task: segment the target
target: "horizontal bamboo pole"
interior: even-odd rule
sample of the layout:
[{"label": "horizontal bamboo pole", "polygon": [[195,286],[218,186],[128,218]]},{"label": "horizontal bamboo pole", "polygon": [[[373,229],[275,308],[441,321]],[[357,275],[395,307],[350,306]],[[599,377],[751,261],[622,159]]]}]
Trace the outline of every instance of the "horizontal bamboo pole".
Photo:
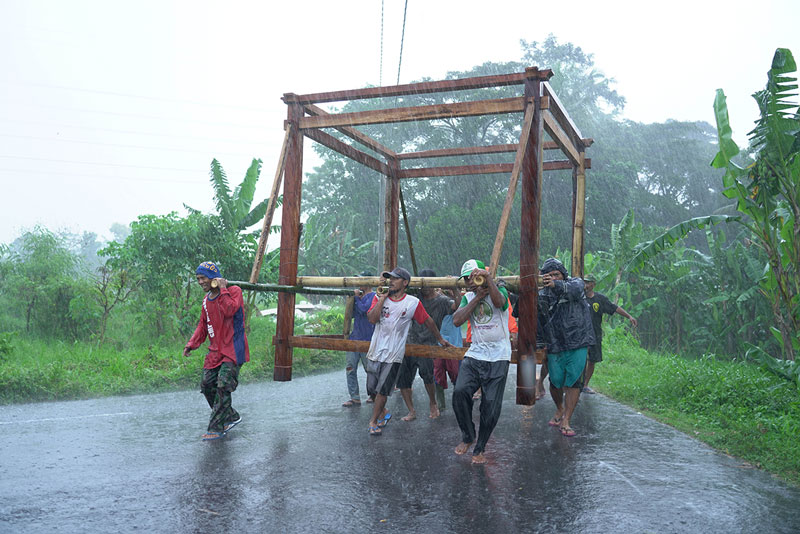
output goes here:
[{"label": "horizontal bamboo pole", "polygon": [[[298,276],[297,285],[305,287],[318,287],[322,288],[335,287],[358,287],[365,286],[374,287],[385,284],[386,279],[377,276],[373,277],[326,277]],[[460,289],[466,287],[464,280],[453,277],[411,277],[409,288],[436,288],[449,289],[456,288]],[[519,276],[502,276],[495,279],[503,281],[508,289],[515,290],[519,289]],[[541,285],[541,276],[538,283]]]},{"label": "horizontal bamboo pole", "polygon": [[[289,347],[300,348],[306,348],[352,352],[359,352],[368,353],[370,341],[359,341],[330,337],[300,336],[290,336],[288,341]],[[418,357],[462,360],[467,349],[458,347],[447,347],[412,344],[405,344],[405,355]],[[543,362],[546,355],[545,350],[540,349],[536,351],[536,358],[539,363]],[[519,360],[517,350],[512,350],[511,363],[516,364]],[[275,344],[275,337],[272,342]]]},{"label": "horizontal bamboo pole", "polygon": [[329,295],[334,295],[353,296],[353,289],[338,289],[334,287],[317,288],[313,287],[293,286],[274,284],[258,284],[242,281],[232,281],[228,280],[227,285],[235,285],[245,290],[249,290],[259,292],[280,292],[306,294]]}]

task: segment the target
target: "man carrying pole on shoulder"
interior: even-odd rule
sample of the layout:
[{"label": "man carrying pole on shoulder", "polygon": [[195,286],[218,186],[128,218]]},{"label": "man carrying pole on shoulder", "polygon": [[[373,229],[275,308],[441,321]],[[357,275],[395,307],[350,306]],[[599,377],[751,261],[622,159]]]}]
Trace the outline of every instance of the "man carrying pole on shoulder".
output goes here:
[{"label": "man carrying pole on shoulder", "polygon": [[196,279],[206,294],[203,300],[201,316],[195,331],[183,350],[183,355],[188,357],[190,352],[200,346],[208,337],[210,341],[204,363],[201,389],[212,411],[207,431],[201,438],[205,441],[220,439],[241,421],[241,416],[232,406],[232,393],[238,386],[239,367],[249,360],[249,349],[245,331],[243,300],[241,287],[233,286],[227,287],[227,280],[221,277],[219,270],[213,262],[202,262],[196,270]]},{"label": "man carrying pole on shoulder", "polygon": [[[460,277],[467,278],[467,292],[462,298],[460,308],[453,314],[453,325],[459,326],[469,319],[472,331],[472,342],[462,361],[452,399],[453,407],[462,435],[461,441],[454,451],[459,455],[465,454],[475,441],[471,462],[478,464],[486,463],[484,451],[487,442],[500,416],[511,355],[511,348],[508,325],[509,302],[506,288],[497,286],[482,263],[473,259],[463,263]],[[475,427],[472,419],[473,395],[480,387],[483,391],[480,409],[480,426],[476,441]]]},{"label": "man carrying pole on shoulder", "polygon": [[367,357],[367,393],[375,398],[372,417],[369,423],[369,434],[379,436],[391,417],[385,405],[394,388],[405,351],[405,343],[412,320],[427,327],[442,346],[451,346],[441,335],[433,320],[417,298],[406,293],[411,277],[408,271],[400,267],[396,267],[390,272],[383,272],[382,277],[388,280],[388,290],[380,292],[375,296],[367,317],[375,326]]}]

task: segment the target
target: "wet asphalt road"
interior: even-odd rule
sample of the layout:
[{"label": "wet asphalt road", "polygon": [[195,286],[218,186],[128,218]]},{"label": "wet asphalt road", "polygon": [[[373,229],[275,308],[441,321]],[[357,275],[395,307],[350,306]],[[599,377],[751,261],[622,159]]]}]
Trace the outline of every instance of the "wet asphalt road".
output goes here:
[{"label": "wet asphalt road", "polygon": [[438,420],[429,420],[426,398],[419,379],[415,382],[414,399],[421,417],[410,424],[399,420],[406,410],[398,393],[388,403],[394,415],[381,437],[368,436],[369,405],[350,409],[339,407],[346,395],[344,371],[278,383],[243,384],[234,395],[234,404],[245,420],[222,441],[202,442],[199,438],[207,425],[208,407],[199,391],[4,407],[1,421],[0,532],[234,532],[510,532],[612,533],[617,532],[800,532],[800,491],[600,395],[583,396],[572,423],[579,436],[567,439],[546,424],[554,409],[549,398],[530,408],[514,405],[515,369],[512,365],[501,419],[487,447],[488,465],[478,466],[452,452],[460,437],[448,398],[448,409]]}]

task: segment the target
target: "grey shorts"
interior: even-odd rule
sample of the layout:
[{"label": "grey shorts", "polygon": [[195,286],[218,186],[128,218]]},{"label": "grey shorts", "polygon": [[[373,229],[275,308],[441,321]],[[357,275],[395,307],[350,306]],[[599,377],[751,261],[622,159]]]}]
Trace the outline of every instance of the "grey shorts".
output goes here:
[{"label": "grey shorts", "polygon": [[405,356],[401,364],[397,384],[400,389],[411,389],[417,370],[425,385],[434,383],[434,363],[432,358]]},{"label": "grey shorts", "polygon": [[366,385],[368,395],[373,396],[378,394],[389,397],[394,389],[401,365],[399,362],[395,363],[379,362],[371,360],[367,360],[366,367],[367,376]]}]

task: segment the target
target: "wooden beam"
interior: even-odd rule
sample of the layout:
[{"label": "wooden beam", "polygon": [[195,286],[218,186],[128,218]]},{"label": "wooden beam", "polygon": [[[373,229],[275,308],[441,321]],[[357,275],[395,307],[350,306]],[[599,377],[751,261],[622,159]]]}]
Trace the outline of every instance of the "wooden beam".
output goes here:
[{"label": "wooden beam", "polygon": [[[289,346],[297,348],[308,348],[324,350],[331,350],[349,352],[368,352],[371,342],[344,339],[340,337],[328,336],[324,337],[310,336],[292,336],[289,340]],[[438,358],[462,360],[467,349],[458,347],[447,347],[412,344],[405,344],[405,355],[427,358]],[[511,364],[518,364],[518,352],[513,349],[511,357]],[[539,350],[536,355],[537,359],[544,361],[545,350]]]},{"label": "wooden beam", "polygon": [[581,133],[568,114],[565,108],[557,96],[548,82],[543,83],[544,94],[551,98],[551,105],[549,109],[553,116],[571,141],[572,145],[577,149],[582,146],[590,146],[584,144]]},{"label": "wooden beam", "polygon": [[509,113],[520,112],[524,111],[524,99],[520,97],[511,98],[453,103],[399,108],[363,111],[302,118],[300,122],[300,129],[317,128],[324,128],[413,121]]},{"label": "wooden beam", "polygon": [[351,146],[320,130],[306,130],[302,133],[307,137],[343,155],[384,175],[388,175],[390,171],[388,165],[369,155]]},{"label": "wooden beam", "polygon": [[399,193],[400,189],[399,182],[399,162],[395,159],[389,161],[390,173],[386,178],[385,203],[384,240],[384,271],[391,271],[397,264],[398,259],[399,231]]},{"label": "wooden beam", "polygon": [[[557,160],[553,161],[547,161],[543,162],[543,171],[564,170],[570,170],[575,168],[571,161],[567,160]],[[591,168],[591,159],[586,157],[585,162],[585,168]]]},{"label": "wooden beam", "polygon": [[[282,220],[279,273],[278,284],[283,285],[296,285],[297,277],[300,233],[300,216],[303,169],[303,137],[296,125],[304,113],[302,106],[291,103],[288,108],[289,135],[284,176],[284,197],[282,207]],[[278,296],[276,327],[276,344],[273,377],[275,381],[290,381],[292,376],[292,348],[288,344],[289,337],[293,335],[295,294],[282,292]]]},{"label": "wooden beam", "polygon": [[483,164],[481,165],[453,166],[445,167],[434,167],[407,169],[400,170],[399,177],[404,179],[409,178],[434,177],[453,176],[483,174],[491,174],[508,173],[512,171],[513,164]]},{"label": "wooden beam", "polygon": [[[430,167],[407,169],[400,170],[400,179],[408,179],[428,177],[461,176],[465,175],[488,174],[496,174],[511,173],[513,170],[513,164],[507,163],[500,163],[496,164],[490,164],[442,167]],[[575,167],[569,160],[556,160],[554,161],[543,162],[543,171],[562,170],[569,170]],[[587,168],[590,167],[591,160],[587,158]]]},{"label": "wooden beam", "polygon": [[518,148],[514,162],[503,210],[502,210],[497,233],[492,252],[489,267],[489,272],[492,277],[496,275],[499,264],[500,257],[514,199],[516,192],[520,171],[527,147],[534,114],[534,107],[533,103],[529,103],[525,113]]},{"label": "wooden beam", "polygon": [[289,124],[286,128],[285,134],[279,158],[278,166],[275,174],[266,212],[264,216],[259,242],[249,280],[252,283],[256,283],[262,266],[263,258],[266,248],[272,220],[277,204],[277,198],[281,183],[281,179],[284,171],[286,159],[286,151],[292,126]]},{"label": "wooden beam", "polygon": [[[432,150],[397,154],[397,158],[401,160],[431,158],[442,157],[459,156],[480,155],[485,154],[517,152],[519,144],[506,144],[504,145],[497,145],[474,147],[462,147],[447,149]],[[551,150],[560,149],[559,145],[551,141],[543,143],[543,150]]]},{"label": "wooden beam", "polygon": [[518,145],[514,144],[506,144],[504,145],[498,145],[474,147],[464,147],[445,149],[423,151],[397,154],[397,158],[401,160],[430,158],[456,156],[478,155],[485,154],[501,153],[516,152]]},{"label": "wooden beam", "polygon": [[[387,158],[397,157],[396,153],[367,135],[354,128],[346,127],[338,127],[338,131]],[[306,113],[312,116],[327,115],[331,115],[328,112],[312,104],[308,104],[304,106]]]},{"label": "wooden beam", "polygon": [[304,104],[354,100],[422,94],[427,94],[492,87],[499,87],[522,84],[526,78],[526,73],[512,73],[513,74],[483,76],[453,80],[446,80],[427,82],[421,82],[399,85],[317,93],[301,95],[290,93],[285,94],[283,98],[285,103],[294,102]]},{"label": "wooden beam", "polygon": [[542,115],[547,113],[540,109],[541,97],[541,82],[535,79],[526,81],[525,86],[525,98],[533,98],[534,113],[527,145],[522,163],[521,178],[520,258],[520,286],[518,303],[519,313],[518,324],[519,328],[518,341],[519,358],[523,365],[518,365],[517,374],[516,404],[531,405],[535,403],[535,358],[537,323],[539,272],[538,264],[541,197],[541,186],[543,175],[542,157],[543,127]]},{"label": "wooden beam", "polygon": [[564,154],[565,154],[574,165],[578,165],[579,156],[577,147],[561,128],[557,122],[549,111],[544,111],[543,114],[544,129],[559,146]]},{"label": "wooden beam", "polygon": [[[575,277],[582,277],[584,274],[584,261],[585,247],[584,243],[585,229],[585,199],[586,193],[585,168],[583,165],[579,165],[573,169],[573,221],[572,244],[572,255],[571,274]],[[582,159],[584,154],[582,150],[580,153]]]}]

